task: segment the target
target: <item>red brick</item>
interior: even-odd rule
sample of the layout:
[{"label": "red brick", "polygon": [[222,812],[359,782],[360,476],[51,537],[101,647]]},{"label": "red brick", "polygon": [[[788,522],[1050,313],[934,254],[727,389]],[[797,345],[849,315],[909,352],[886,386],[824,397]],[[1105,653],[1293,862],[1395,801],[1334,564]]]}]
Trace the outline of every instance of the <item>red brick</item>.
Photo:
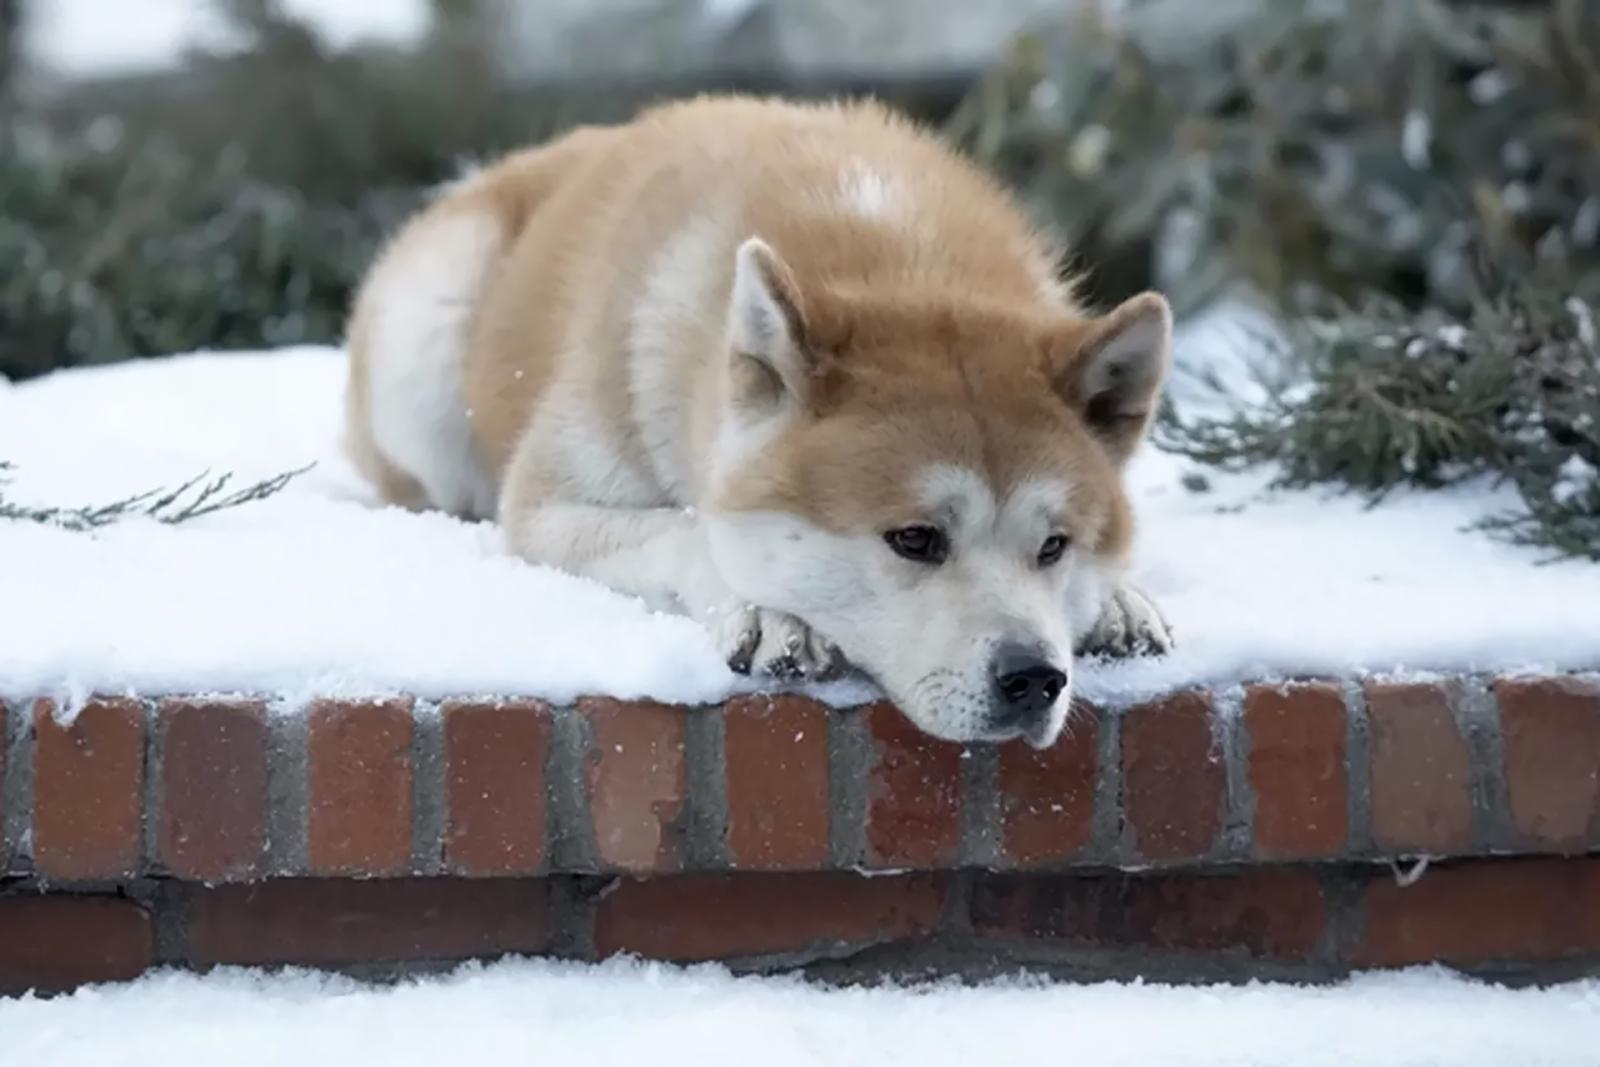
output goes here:
[{"label": "red brick", "polygon": [[1060,876],[1007,873],[987,873],[975,878],[969,896],[969,919],[976,934],[1014,939],[1054,937],[1061,936],[1059,908],[1054,914],[1048,914],[1055,905],[1065,877]]},{"label": "red brick", "polygon": [[603,957],[626,952],[654,959],[688,962],[834,951],[926,936],[938,928],[944,909],[946,886],[943,876],[926,874],[866,877],[842,872],[700,874],[622,883],[600,900],[595,927],[596,953]]},{"label": "red brick", "polygon": [[42,699],[34,704],[35,756],[33,847],[36,867],[43,877],[60,880],[117,878],[138,873],[141,858],[144,767],[144,715],[140,701],[126,698],[96,698],[89,701],[68,726],[56,720],[52,701]]},{"label": "red brick", "polygon": [[1225,772],[1218,739],[1214,736],[1211,703],[1204,693],[1180,693],[1157,702],[1128,709],[1123,720],[1122,751],[1124,812],[1138,857],[1150,861],[1175,861],[1203,857],[1211,851],[1222,827],[1225,792]]},{"label": "red brick", "polygon": [[1471,847],[1470,756],[1466,742],[1452,714],[1447,693],[1439,684],[1369,684],[1365,687],[1371,750],[1370,790],[1374,841],[1383,851],[1416,852],[1440,855],[1462,852]]},{"label": "red brick", "polygon": [[544,864],[547,809],[546,762],[551,742],[551,712],[548,705],[532,700],[494,703],[450,701],[442,709],[447,775],[446,863],[453,872],[474,876],[502,876],[536,873]]},{"label": "red brick", "polygon": [[1315,951],[1327,926],[1328,907],[1322,887],[1310,869],[1257,869],[1217,877],[1152,877],[1133,879],[1124,895],[1118,920],[1128,942],[1166,950],[1199,951],[1241,950],[1256,958],[1305,959]]},{"label": "red brick", "polygon": [[1061,738],[1052,746],[1040,751],[1020,743],[1005,744],[999,748],[999,786],[1002,809],[1002,846],[1005,863],[1023,868],[1068,860],[1089,844],[1091,838],[1098,773],[1099,715],[1087,714],[1074,718]]},{"label": "red brick", "polygon": [[177,877],[210,882],[252,878],[262,872],[268,799],[266,710],[262,701],[166,699],[159,706],[162,771],[158,849],[161,863]]},{"label": "red brick", "polygon": [[189,964],[287,965],[291,964],[324,966],[403,961],[449,961],[541,952],[548,947],[550,927],[547,883],[541,879],[400,878],[371,880],[336,879],[274,880],[250,885],[190,886]]},{"label": "red brick", "polygon": [[109,896],[59,895],[0,896],[0,996],[34,992],[63,992],[84,984],[131,980],[153,965],[154,949],[150,916],[133,901]]},{"label": "red brick", "polygon": [[1274,859],[1317,858],[1338,855],[1346,846],[1349,832],[1347,778],[1346,711],[1341,691],[1334,685],[1316,684],[1281,687],[1251,687],[1244,700],[1244,722],[1249,737],[1248,778],[1255,795],[1253,841],[1256,856]]},{"label": "red brick", "polygon": [[1580,852],[1600,843],[1600,683],[1572,678],[1547,678],[1535,680],[1502,680],[1493,685],[1501,710],[1505,770],[1512,821],[1525,842],[1553,851]]},{"label": "red brick", "polygon": [[829,711],[816,701],[795,695],[743,697],[727,704],[724,719],[724,762],[726,778],[728,855],[734,868],[755,870],[815,870],[828,866],[830,823],[828,745]]},{"label": "red brick", "polygon": [[308,852],[310,867],[314,873],[374,876],[402,874],[410,869],[412,830],[412,701],[402,698],[372,701],[325,700],[314,702],[308,713]]},{"label": "red brick", "polygon": [[958,862],[961,843],[961,768],[966,750],[960,745],[930,737],[915,726],[892,706],[881,702],[863,711],[874,743],[874,756],[870,772],[867,820],[867,861],[878,867],[928,869],[953,866]]},{"label": "red brick", "polygon": [[1253,868],[1226,875],[1116,875],[1093,877],[1014,877],[982,880],[973,894],[973,924],[980,934],[1011,939],[1065,941],[1092,948],[1237,953],[1260,959],[1303,960],[1314,955],[1326,934],[1329,910],[1325,894],[1314,873],[1304,868]]},{"label": "red brick", "polygon": [[1502,861],[1471,861],[1460,866],[1431,868],[1409,887],[1400,887],[1392,877],[1378,876],[1365,889],[1365,926],[1352,960],[1357,966],[1403,966],[1431,962],[1463,966],[1500,962],[1530,963],[1600,953],[1600,858],[1573,859],[1537,858]]},{"label": "red brick", "polygon": [[585,774],[597,856],[603,868],[644,873],[675,870],[682,864],[687,804],[686,709],[647,702],[625,702],[607,699],[585,699],[578,706],[588,722],[591,738]]}]

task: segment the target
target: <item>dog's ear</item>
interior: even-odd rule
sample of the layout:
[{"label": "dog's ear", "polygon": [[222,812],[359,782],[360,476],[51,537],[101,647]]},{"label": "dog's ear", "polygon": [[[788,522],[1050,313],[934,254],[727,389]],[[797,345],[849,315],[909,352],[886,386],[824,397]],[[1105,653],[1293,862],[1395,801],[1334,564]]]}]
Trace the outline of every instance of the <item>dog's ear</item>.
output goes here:
[{"label": "dog's ear", "polygon": [[805,401],[811,367],[807,345],[804,306],[794,275],[778,255],[758,237],[750,237],[737,250],[730,316],[733,397],[735,404],[762,411],[773,411],[788,403]]},{"label": "dog's ear", "polygon": [[1168,302],[1158,293],[1148,292],[1132,297],[1101,318],[1075,322],[1055,339],[1052,376],[1057,390],[1117,462],[1126,462],[1141,441],[1153,416],[1170,363],[1172,319]]}]

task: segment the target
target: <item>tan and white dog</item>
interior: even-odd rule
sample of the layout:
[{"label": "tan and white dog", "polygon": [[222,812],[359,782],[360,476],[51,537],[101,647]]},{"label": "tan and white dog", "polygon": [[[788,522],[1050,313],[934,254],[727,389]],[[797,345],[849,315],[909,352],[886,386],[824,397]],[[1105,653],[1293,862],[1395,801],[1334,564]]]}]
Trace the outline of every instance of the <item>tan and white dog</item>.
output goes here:
[{"label": "tan and white dog", "polygon": [[1165,300],[1147,292],[1098,317],[1083,311],[1058,277],[1058,256],[994,182],[928,135],[874,103],[813,106],[720,97],[664,106],[620,127],[580,129],[546,146],[524,151],[456,184],[407,225],[369,272],[351,316],[347,449],[388,502],[499,520],[512,551],[703,620],[733,668],[785,678],[827,678],[849,661],[874,678],[920,728],[945,739],[1053,742],[1064,722],[1073,647],[1117,654],[1165,651],[1168,629],[1151,603],[1120,580],[1134,528],[1121,470],[1146,430],[1169,363],[1170,315]]}]

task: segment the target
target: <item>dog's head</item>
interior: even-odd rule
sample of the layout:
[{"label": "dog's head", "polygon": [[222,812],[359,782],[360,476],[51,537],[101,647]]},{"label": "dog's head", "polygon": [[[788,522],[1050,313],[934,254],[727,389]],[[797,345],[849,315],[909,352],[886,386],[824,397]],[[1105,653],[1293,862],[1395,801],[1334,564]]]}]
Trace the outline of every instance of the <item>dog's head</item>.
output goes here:
[{"label": "dog's head", "polygon": [[1055,740],[1066,716],[1072,650],[1067,601],[1118,564],[1131,538],[1131,514],[1121,485],[1123,465],[1147,429],[1169,362],[1170,311],[1158,294],[1136,296],[1103,317],[982,306],[958,297],[886,298],[867,293],[804,290],[772,250],[754,238],[739,249],[732,296],[726,426],[716,449],[708,524],[715,561],[734,590],[753,603],[793,613],[830,638],[927,733],[959,741],[1022,738],[1041,748]]}]

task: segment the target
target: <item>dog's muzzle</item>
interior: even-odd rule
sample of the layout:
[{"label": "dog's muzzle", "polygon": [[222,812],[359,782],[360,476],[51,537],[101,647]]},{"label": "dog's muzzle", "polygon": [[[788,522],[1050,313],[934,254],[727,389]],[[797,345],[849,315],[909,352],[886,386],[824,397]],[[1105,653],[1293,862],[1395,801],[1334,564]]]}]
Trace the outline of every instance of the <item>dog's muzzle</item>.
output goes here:
[{"label": "dog's muzzle", "polygon": [[1000,646],[991,662],[991,726],[998,731],[1031,735],[1039,731],[1048,720],[1057,701],[1065,690],[1069,680],[1067,672],[1053,663],[1043,645],[1034,643],[1009,642]]}]

